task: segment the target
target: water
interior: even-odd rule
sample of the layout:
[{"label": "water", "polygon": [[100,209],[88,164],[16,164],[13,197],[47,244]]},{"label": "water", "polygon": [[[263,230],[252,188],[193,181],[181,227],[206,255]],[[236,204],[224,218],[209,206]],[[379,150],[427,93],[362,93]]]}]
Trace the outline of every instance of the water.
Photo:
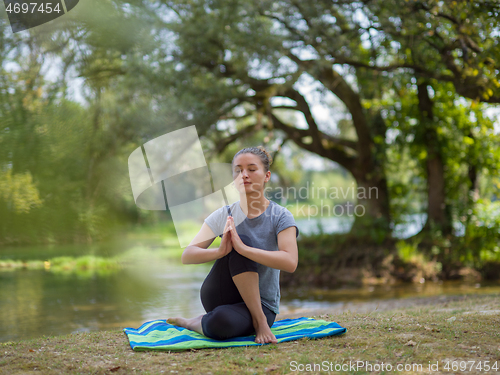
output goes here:
[{"label": "water", "polygon": [[[195,316],[204,312],[199,299],[199,289],[209,269],[208,265],[185,266],[167,262],[161,263],[156,262],[154,266],[141,265],[106,276],[81,277],[77,274],[60,275],[42,270],[20,270],[9,272],[0,272],[0,295],[1,307],[0,330],[0,342],[86,331],[118,329],[126,327],[139,327],[144,321],[166,318],[170,316]],[[423,285],[384,286],[353,289],[323,290],[304,289],[292,291],[283,291],[281,313],[290,313],[322,308],[323,309],[338,307],[347,302],[378,299],[399,298],[418,295],[431,295],[457,293],[476,293],[480,290],[491,292],[500,292],[500,287],[475,284],[471,285],[447,283],[427,283]]]},{"label": "water", "polygon": [[[46,335],[58,335],[76,332],[118,329],[129,327],[138,327],[146,321],[174,316],[196,316],[204,312],[199,299],[199,291],[204,278],[209,271],[209,265],[181,265],[166,261],[156,262],[154,266],[141,265],[106,276],[83,277],[76,274],[60,275],[42,270],[20,270],[9,272],[0,272],[0,342],[34,338]],[[319,309],[333,312],[357,302],[390,299],[399,299],[414,296],[427,296],[447,294],[480,293],[500,293],[500,285],[449,283],[429,283],[413,285],[385,286],[329,290],[317,289],[282,290],[281,314],[287,314],[300,312],[304,314]]]},{"label": "water", "polygon": [[175,266],[165,263],[163,267],[144,268],[140,269],[135,268],[123,270],[113,275],[84,277],[74,273],[65,275],[51,273],[44,270],[20,270],[9,272],[0,272],[0,341],[10,341],[43,336],[85,331],[105,330],[140,326],[144,321],[182,315],[198,315],[203,312],[199,297],[199,289],[204,277],[208,271],[206,266],[191,267]]},{"label": "water", "polygon": [[[140,248],[141,261],[137,260],[121,271],[108,275],[69,272],[65,274],[59,274],[46,270],[26,270],[0,271],[0,342],[10,341],[87,331],[119,329],[127,327],[138,327],[146,321],[174,316],[192,317],[204,312],[199,297],[200,287],[211,265],[180,265],[178,255],[174,261],[165,258],[165,238],[151,238],[132,241],[126,238],[119,241],[90,245],[14,247],[0,249],[0,259],[30,260],[35,259],[47,259],[58,256],[81,256],[85,255],[114,256],[134,248]],[[500,284],[495,284],[425,283],[425,284],[328,290],[307,288],[282,291],[281,314],[304,313],[319,309],[332,311],[360,301],[398,299],[414,296],[489,292],[500,293]],[[332,229],[329,225],[338,229],[342,224],[326,221],[322,227]],[[299,229],[305,233],[309,228],[299,221]]]},{"label": "water", "polygon": [[309,235],[313,234],[317,234],[321,232],[326,233],[345,233],[349,232],[352,226],[354,221],[352,217],[342,217],[340,216],[338,217],[307,218],[296,219],[296,222],[299,229],[300,234]]},{"label": "water", "polygon": [[[307,218],[297,219],[296,221],[301,233],[308,235],[313,234],[317,234],[321,232],[330,234],[333,233],[346,233],[350,231],[354,221],[354,216],[338,216],[336,217]],[[400,238],[402,239],[410,237],[418,233],[424,226],[426,218],[426,214],[413,214],[404,218],[405,222],[394,226],[392,234],[395,238]],[[458,228],[460,234],[463,231],[462,228]]]},{"label": "water", "polygon": [[[346,233],[350,231],[354,221],[354,216],[337,216],[335,217],[326,217],[316,218],[316,217],[297,219],[296,221],[301,233],[308,235],[313,234],[317,234],[321,231],[328,234],[337,233]],[[426,222],[427,214],[413,214],[411,215],[404,215],[400,218],[405,222],[397,224],[393,227],[392,233],[393,237],[401,239],[408,238],[420,232]],[[463,236],[465,233],[465,226],[459,222],[454,222],[455,236]]]}]

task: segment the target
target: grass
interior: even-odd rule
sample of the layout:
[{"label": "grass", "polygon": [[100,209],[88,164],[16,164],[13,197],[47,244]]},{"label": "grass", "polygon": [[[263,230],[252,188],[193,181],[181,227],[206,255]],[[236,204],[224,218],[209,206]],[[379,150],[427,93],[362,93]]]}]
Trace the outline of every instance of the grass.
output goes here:
[{"label": "grass", "polygon": [[17,260],[0,260],[0,271],[10,271],[22,268],[30,270],[41,269],[55,273],[61,274],[74,273],[81,275],[91,276],[96,273],[104,275],[115,272],[121,268],[120,262],[114,258],[106,258],[90,255],[78,257],[56,257],[48,259],[44,261],[40,260],[21,261]]},{"label": "grass", "polygon": [[[350,373],[357,360],[372,366],[373,373],[384,373],[375,366],[392,365],[394,372],[397,365],[406,366],[405,374],[427,372],[430,363],[434,366],[432,373],[457,373],[451,367],[467,363],[466,373],[495,373],[499,371],[484,371],[486,360],[491,368],[495,362],[500,368],[500,324],[499,295],[488,295],[470,296],[442,297],[431,304],[425,299],[413,306],[387,311],[373,311],[369,313],[346,312],[335,315],[326,314],[314,317],[337,322],[347,328],[347,333],[341,336],[314,340],[303,339],[298,341],[257,347],[222,349],[208,349],[176,353],[170,352],[135,352],[131,350],[123,331],[82,333],[0,344],[0,374],[17,374],[39,373],[48,374],[162,374],[182,373],[197,374],[281,374],[297,372],[302,369],[310,373],[318,373],[327,368],[335,370],[335,366],[342,366]],[[355,373],[370,373],[361,366]],[[483,367],[481,371],[476,368],[479,361]],[[473,360],[476,367],[469,369]],[[445,367],[447,362],[450,367],[449,372]]]}]

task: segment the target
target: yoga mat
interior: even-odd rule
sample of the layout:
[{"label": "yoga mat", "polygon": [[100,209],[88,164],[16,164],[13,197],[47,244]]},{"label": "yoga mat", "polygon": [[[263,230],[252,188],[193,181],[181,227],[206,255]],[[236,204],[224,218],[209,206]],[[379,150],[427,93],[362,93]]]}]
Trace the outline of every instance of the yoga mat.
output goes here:
[{"label": "yoga mat", "polygon": [[[131,347],[134,351],[157,350],[179,351],[191,349],[214,348],[221,348],[245,346],[255,346],[262,345],[254,342],[255,335],[242,337],[238,337],[226,340],[217,340],[211,339],[193,331],[172,325],[163,320],[155,320],[144,323],[139,329],[125,328],[124,331],[128,338]],[[329,322],[322,320],[317,320],[310,318],[303,317],[295,319],[287,319],[276,321],[270,329],[277,338],[278,343],[306,338],[313,339],[342,334],[347,330],[334,322]]]}]

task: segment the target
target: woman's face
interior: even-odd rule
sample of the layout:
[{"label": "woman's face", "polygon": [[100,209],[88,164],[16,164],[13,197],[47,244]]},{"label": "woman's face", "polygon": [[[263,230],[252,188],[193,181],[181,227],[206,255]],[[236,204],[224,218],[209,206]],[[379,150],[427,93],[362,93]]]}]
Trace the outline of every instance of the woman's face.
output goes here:
[{"label": "woman's face", "polygon": [[232,167],[233,169],[233,178],[235,186],[240,193],[261,192],[263,191],[265,182],[269,180],[271,173],[270,171],[266,172],[263,164],[258,156],[251,153],[245,153],[239,155],[234,159]]}]

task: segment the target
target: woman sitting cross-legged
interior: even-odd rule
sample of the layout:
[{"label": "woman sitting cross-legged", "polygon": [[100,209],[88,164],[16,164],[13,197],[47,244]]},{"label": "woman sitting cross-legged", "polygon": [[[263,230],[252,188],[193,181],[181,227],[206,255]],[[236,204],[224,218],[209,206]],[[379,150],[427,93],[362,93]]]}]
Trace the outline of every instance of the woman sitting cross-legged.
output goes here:
[{"label": "woman sitting cross-legged", "polygon": [[[200,289],[201,301],[207,313],[191,319],[177,317],[166,319],[169,323],[195,331],[210,338],[222,340],[240,336],[256,335],[255,343],[277,343],[276,338],[270,329],[279,311],[280,290],[279,285],[279,271],[295,272],[298,261],[297,241],[298,229],[292,214],[285,208],[267,199],[264,194],[264,187],[271,175],[269,168],[272,161],[270,156],[263,148],[252,147],[240,150],[233,158],[232,164],[234,184],[240,195],[240,200],[231,205],[219,208],[207,217],[199,232],[183,252],[181,261],[185,264],[195,264],[216,261]],[[216,233],[223,233],[219,248],[207,249],[216,237]]]}]

